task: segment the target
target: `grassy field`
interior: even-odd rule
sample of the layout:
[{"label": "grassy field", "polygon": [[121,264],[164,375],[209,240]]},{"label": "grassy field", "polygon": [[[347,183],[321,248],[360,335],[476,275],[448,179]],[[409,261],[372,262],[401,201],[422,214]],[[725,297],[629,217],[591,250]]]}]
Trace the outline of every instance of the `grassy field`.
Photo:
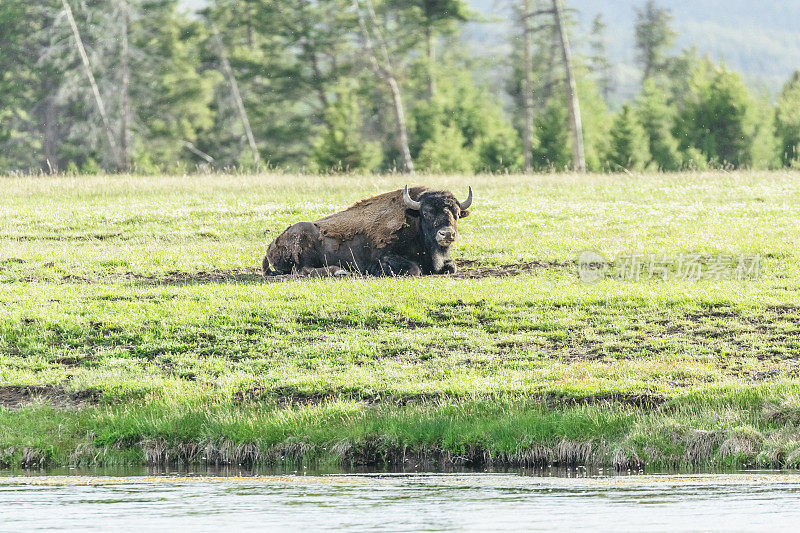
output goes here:
[{"label": "grassy field", "polygon": [[[245,176],[0,178],[0,466],[135,464],[146,462],[432,464],[675,466],[800,466],[800,186],[800,172],[744,172],[664,175],[418,176],[413,182],[452,190],[462,198],[469,183],[476,193],[471,216],[460,222],[455,254],[463,261],[460,276],[407,279],[307,279],[269,283],[260,278],[260,263],[269,241],[293,221],[316,219],[368,195],[403,186],[401,176]],[[576,254],[588,248],[612,258],[633,254],[761,255],[759,279],[606,279],[589,285],[578,280]]]}]

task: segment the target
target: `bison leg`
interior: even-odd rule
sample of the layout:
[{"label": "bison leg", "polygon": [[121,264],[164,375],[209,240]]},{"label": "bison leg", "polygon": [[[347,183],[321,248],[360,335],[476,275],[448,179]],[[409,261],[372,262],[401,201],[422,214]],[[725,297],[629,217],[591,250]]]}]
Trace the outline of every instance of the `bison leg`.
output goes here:
[{"label": "bison leg", "polygon": [[421,269],[417,263],[406,258],[396,255],[388,255],[381,258],[376,264],[369,268],[369,273],[376,276],[418,276],[422,274]]},{"label": "bison leg", "polygon": [[337,266],[331,266],[327,267],[322,267],[318,268],[308,267],[303,267],[300,273],[301,276],[314,277],[340,277],[349,275],[349,272]]},{"label": "bison leg", "polygon": [[[319,229],[315,224],[308,222],[300,222],[289,227],[270,244],[262,265],[265,275],[276,273],[281,274],[287,274],[301,270],[305,267],[315,268],[324,266],[321,257],[321,238]],[[268,270],[270,264],[274,272]]]},{"label": "bison leg", "polygon": [[440,273],[443,274],[455,274],[457,271],[457,267],[455,261],[451,259],[449,259],[444,262],[442,269]]}]

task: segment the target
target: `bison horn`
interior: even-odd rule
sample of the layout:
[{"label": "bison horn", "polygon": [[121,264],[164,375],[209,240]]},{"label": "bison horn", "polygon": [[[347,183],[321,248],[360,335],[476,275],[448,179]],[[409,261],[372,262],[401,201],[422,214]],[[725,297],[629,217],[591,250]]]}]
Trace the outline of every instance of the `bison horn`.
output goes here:
[{"label": "bison horn", "polygon": [[421,206],[421,202],[413,200],[410,196],[408,191],[408,187],[406,184],[403,194],[403,200],[405,205],[410,209],[419,210]]},{"label": "bison horn", "polygon": [[470,185],[467,199],[459,204],[462,211],[467,209],[471,206],[473,198],[473,193]]}]

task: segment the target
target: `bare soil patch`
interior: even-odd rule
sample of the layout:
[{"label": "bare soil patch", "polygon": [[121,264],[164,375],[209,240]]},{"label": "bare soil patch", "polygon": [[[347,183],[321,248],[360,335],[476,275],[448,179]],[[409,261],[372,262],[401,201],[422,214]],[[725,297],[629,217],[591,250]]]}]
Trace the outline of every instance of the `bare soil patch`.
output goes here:
[{"label": "bare soil patch", "polygon": [[477,260],[468,260],[460,259],[456,261],[459,269],[456,274],[451,275],[451,277],[469,279],[491,277],[501,277],[516,276],[525,273],[530,273],[541,270],[548,270],[569,268],[573,266],[574,262],[540,261],[531,261],[527,262],[503,264],[494,266],[482,266]]},{"label": "bare soil patch", "polygon": [[166,285],[225,283],[233,284],[242,283],[253,283],[262,281],[263,277],[261,269],[253,268],[239,268],[237,269],[223,269],[203,270],[194,272],[176,271],[170,271],[163,274],[146,274],[130,272],[119,277],[141,284]]},{"label": "bare soil patch", "polygon": [[74,393],[67,392],[63,388],[54,386],[0,386],[0,407],[16,409],[29,405],[38,401],[42,401],[55,408],[62,409],[78,409],[96,401],[96,393],[92,391],[82,391]]},{"label": "bare soil patch", "polygon": [[[218,269],[195,271],[169,271],[161,273],[121,272],[107,272],[97,277],[91,277],[79,275],[66,275],[60,278],[60,283],[102,283],[110,281],[115,282],[129,282],[139,285],[183,285],[216,283],[245,284],[261,283],[264,279],[261,270],[256,268],[239,268],[237,269]],[[26,277],[19,281],[44,281],[44,278]],[[291,275],[286,277],[292,279]]]},{"label": "bare soil patch", "polygon": [[[475,279],[495,277],[509,277],[534,272],[539,270],[560,269],[572,267],[574,263],[570,262],[544,261],[534,261],[493,265],[482,265],[478,260],[456,259],[458,270],[455,274],[434,275],[425,277],[446,277],[460,279]],[[264,279],[268,282],[278,282],[302,279],[308,277],[320,277],[319,272],[311,275],[280,275],[268,276]],[[356,273],[352,273],[341,277],[348,278],[372,278],[373,276]]]},{"label": "bare soil patch", "polygon": [[[183,285],[216,283],[239,284],[247,284],[283,282],[321,276],[318,272],[308,275],[287,274],[283,275],[263,276],[261,269],[253,267],[244,268],[200,270],[196,271],[182,271],[176,270],[160,273],[124,272],[111,271],[89,275],[66,274],[57,280],[61,283],[80,283],[129,282],[139,285]],[[483,265],[478,260],[457,259],[458,269],[457,274],[437,275],[433,277],[447,277],[459,279],[477,279],[495,277],[510,277],[541,270],[562,269],[571,267],[573,262],[541,261],[533,261],[495,265]],[[53,279],[40,276],[26,276],[18,279],[23,282],[39,282]],[[350,279],[357,278],[372,278],[372,276],[355,273],[351,273],[341,277]]]}]

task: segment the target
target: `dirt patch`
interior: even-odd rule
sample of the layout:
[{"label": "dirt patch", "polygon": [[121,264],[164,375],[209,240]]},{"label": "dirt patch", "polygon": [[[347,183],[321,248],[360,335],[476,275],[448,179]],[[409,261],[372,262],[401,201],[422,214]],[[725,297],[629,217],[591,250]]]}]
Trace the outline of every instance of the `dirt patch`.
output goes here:
[{"label": "dirt patch", "polygon": [[73,275],[67,275],[61,278],[61,282],[66,283],[91,283],[92,281],[91,279],[83,276]]},{"label": "dirt patch", "polygon": [[93,391],[82,391],[74,393],[67,392],[62,387],[48,386],[0,386],[0,407],[17,409],[36,402],[42,401],[54,408],[63,409],[77,409],[85,406],[97,400],[97,393]]},{"label": "dirt patch", "polygon": [[[224,269],[204,270],[191,272],[174,270],[163,273],[117,272],[107,272],[98,277],[91,277],[79,275],[66,275],[57,280],[63,283],[83,283],[128,282],[140,285],[178,285],[224,283],[234,284],[259,283],[263,281],[261,270],[256,268],[241,268],[237,269]],[[25,282],[46,281],[47,278],[30,276],[19,280]]]},{"label": "dirt patch", "polygon": [[[570,268],[574,266],[574,262],[540,261],[534,261],[485,266],[476,260],[456,259],[458,270],[455,274],[433,275],[424,277],[434,277],[464,279],[476,279],[494,277],[510,277],[542,270],[546,270]],[[276,275],[265,278],[269,282],[280,282],[301,279],[305,277],[319,277],[317,276],[285,275]],[[373,278],[373,276],[361,274],[348,274],[343,278]]]},{"label": "dirt patch", "polygon": [[574,266],[574,262],[540,261],[533,261],[518,263],[512,263],[493,266],[482,266],[477,260],[468,260],[460,259],[456,261],[459,268],[457,273],[449,276],[457,278],[468,279],[491,277],[503,277],[516,276],[525,273],[530,273],[541,270],[563,269]]},{"label": "dirt patch", "polygon": [[253,268],[241,268],[237,269],[223,269],[205,270],[193,272],[175,271],[170,271],[163,274],[144,274],[131,272],[120,275],[120,278],[129,280],[140,284],[169,285],[222,283],[234,284],[239,283],[253,283],[262,281],[263,277],[261,269]]},{"label": "dirt patch", "polygon": [[[87,283],[128,282],[139,285],[153,286],[164,285],[172,286],[181,285],[220,283],[231,284],[247,284],[284,282],[319,276],[319,274],[309,275],[274,275],[264,277],[260,268],[250,267],[249,268],[217,269],[194,271],[181,271],[175,270],[162,273],[122,272],[113,271],[84,275],[68,274],[56,279],[61,283]],[[457,259],[458,270],[457,274],[435,275],[431,277],[447,277],[459,279],[476,279],[494,277],[509,277],[542,270],[562,269],[573,267],[573,262],[535,261],[486,266],[475,260]],[[17,281],[26,282],[52,281],[52,278],[37,275],[21,277]],[[357,278],[368,279],[374,276],[354,273],[340,276],[349,279]]]}]

